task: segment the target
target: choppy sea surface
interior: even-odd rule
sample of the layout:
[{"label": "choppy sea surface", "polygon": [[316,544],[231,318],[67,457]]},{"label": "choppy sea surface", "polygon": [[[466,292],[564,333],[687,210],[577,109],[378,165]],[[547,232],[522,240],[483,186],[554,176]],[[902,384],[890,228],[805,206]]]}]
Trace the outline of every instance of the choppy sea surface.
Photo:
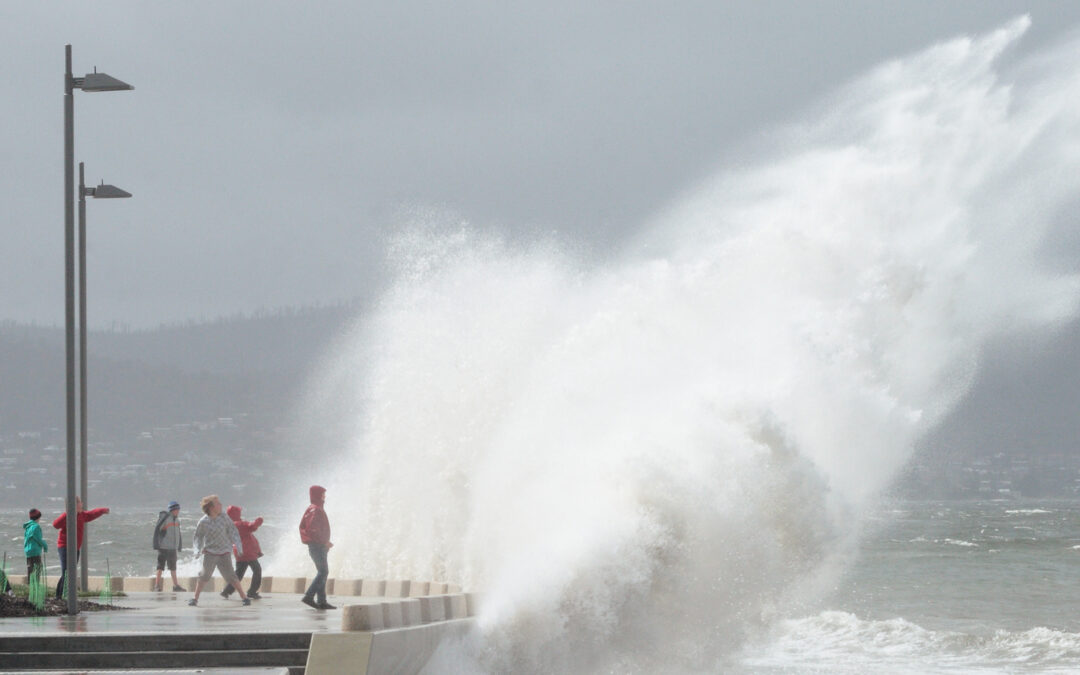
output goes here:
[{"label": "choppy sea surface", "polygon": [[[833,589],[805,614],[777,619],[766,632],[720,669],[749,673],[853,673],[1080,672],[1080,501],[997,500],[993,501],[906,501],[884,504],[872,518],[857,557]],[[148,544],[156,508],[117,508],[90,526],[90,574],[105,574],[106,563],[113,574],[138,575],[153,573],[155,557]],[[265,574],[287,573],[273,568],[276,549],[288,545],[299,514],[276,512],[251,512],[267,518],[259,537],[267,553]],[[0,540],[8,556],[8,568],[18,572],[23,562],[21,548],[24,510],[0,509]],[[196,574],[196,562],[190,550],[180,560],[183,574]],[[43,522],[49,541],[55,543],[55,531],[45,522],[56,515],[46,512]],[[59,569],[52,546],[47,565],[54,576]],[[185,519],[185,538],[189,540],[196,518]]]},{"label": "choppy sea surface", "polygon": [[863,539],[858,558],[832,594],[822,600],[820,611],[778,621],[764,642],[749,648],[740,665],[748,672],[779,673],[835,673],[1080,672],[1080,502],[1011,500],[970,502],[899,502],[883,507],[873,520],[874,529]]}]

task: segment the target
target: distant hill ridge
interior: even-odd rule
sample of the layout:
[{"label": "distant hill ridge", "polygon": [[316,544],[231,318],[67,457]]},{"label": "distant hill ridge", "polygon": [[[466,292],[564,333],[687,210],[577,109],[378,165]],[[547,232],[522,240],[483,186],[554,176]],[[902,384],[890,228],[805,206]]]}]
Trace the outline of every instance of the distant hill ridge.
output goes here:
[{"label": "distant hill ridge", "polygon": [[[295,308],[170,325],[144,330],[91,330],[88,334],[88,379],[91,426],[102,430],[119,431],[145,425],[148,419],[163,424],[215,417],[223,411],[247,412],[259,416],[284,417],[305,377],[334,340],[363,311],[358,302],[326,306]],[[64,329],[0,321],[0,433],[63,426],[65,403]]]}]

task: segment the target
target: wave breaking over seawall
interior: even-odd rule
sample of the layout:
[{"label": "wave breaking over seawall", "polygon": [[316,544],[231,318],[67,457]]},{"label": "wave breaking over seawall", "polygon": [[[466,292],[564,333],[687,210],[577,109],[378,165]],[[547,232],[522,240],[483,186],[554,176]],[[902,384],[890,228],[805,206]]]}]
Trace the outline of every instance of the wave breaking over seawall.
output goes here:
[{"label": "wave breaking over seawall", "polygon": [[1080,72],[1077,45],[1018,63],[1002,74],[999,60],[1030,23],[1023,17],[983,37],[958,39],[883,65],[835,96],[817,119],[784,132],[773,152],[753,169],[721,172],[652,224],[625,256],[601,265],[582,264],[556,241],[520,247],[468,229],[426,222],[398,238],[391,252],[399,272],[397,283],[318,375],[316,388],[343,416],[356,416],[356,439],[326,484],[335,529],[334,574],[356,577],[442,579],[484,592],[483,610],[470,641],[443,650],[441,663],[481,672],[686,672],[714,670],[752,634],[791,613],[845,563],[870,500],[896,475],[918,439],[966,392],[982,345],[1002,333],[1064,322],[1076,312],[1078,279],[1044,272],[1037,251],[1080,177]]}]

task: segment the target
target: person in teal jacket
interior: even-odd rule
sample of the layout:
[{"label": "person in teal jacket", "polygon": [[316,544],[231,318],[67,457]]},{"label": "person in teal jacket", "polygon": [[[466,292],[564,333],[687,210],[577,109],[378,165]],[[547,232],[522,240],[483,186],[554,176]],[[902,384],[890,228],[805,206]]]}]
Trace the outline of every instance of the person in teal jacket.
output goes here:
[{"label": "person in teal jacket", "polygon": [[47,551],[47,544],[43,536],[41,528],[38,522],[42,514],[38,509],[32,508],[29,512],[30,520],[24,523],[24,552],[26,557],[28,582],[35,571],[40,575],[42,567],[42,553]]}]

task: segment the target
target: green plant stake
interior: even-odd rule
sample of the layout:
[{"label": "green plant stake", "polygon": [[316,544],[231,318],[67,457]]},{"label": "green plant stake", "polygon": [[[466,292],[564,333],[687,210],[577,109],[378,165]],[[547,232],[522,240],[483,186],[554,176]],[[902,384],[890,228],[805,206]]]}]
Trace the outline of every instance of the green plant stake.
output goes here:
[{"label": "green plant stake", "polygon": [[108,557],[106,560],[106,575],[102,590],[99,596],[99,599],[102,603],[112,605],[111,576]]},{"label": "green plant stake", "polygon": [[66,602],[70,596],[68,595],[72,577],[71,570],[67,570],[68,573],[63,573],[63,584],[61,590],[60,597]]},{"label": "green plant stake", "polygon": [[6,564],[7,558],[7,552],[4,550],[2,566],[0,564],[0,592],[6,591],[8,587],[7,570]]}]

